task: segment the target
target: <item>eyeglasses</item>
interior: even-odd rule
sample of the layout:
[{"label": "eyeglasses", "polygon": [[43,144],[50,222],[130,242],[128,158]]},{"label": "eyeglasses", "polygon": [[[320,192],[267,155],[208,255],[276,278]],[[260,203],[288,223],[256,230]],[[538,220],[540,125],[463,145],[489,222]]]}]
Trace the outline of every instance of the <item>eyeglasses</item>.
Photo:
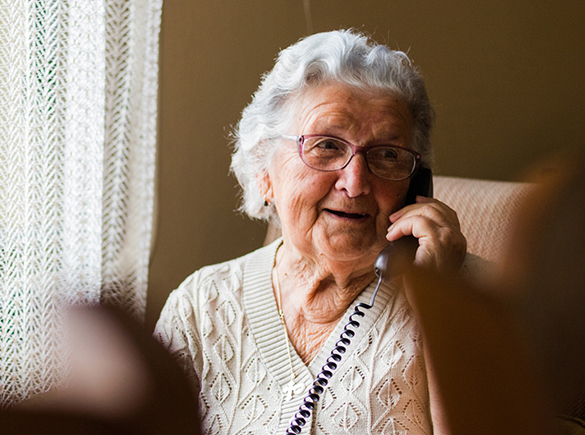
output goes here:
[{"label": "eyeglasses", "polygon": [[346,167],[357,153],[363,154],[368,168],[372,173],[381,178],[396,181],[407,179],[415,173],[421,161],[421,155],[409,149],[397,146],[387,145],[377,145],[361,147],[352,144],[343,139],[333,136],[309,134],[311,135],[292,136],[288,135],[280,136],[281,138],[297,142],[300,158],[305,164],[313,169],[326,172],[340,170]]}]

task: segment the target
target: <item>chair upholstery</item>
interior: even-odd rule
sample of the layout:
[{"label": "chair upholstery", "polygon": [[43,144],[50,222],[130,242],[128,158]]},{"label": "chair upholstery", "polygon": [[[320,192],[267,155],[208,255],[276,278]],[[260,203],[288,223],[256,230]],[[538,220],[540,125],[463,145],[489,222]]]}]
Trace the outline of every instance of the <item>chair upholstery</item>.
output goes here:
[{"label": "chair upholstery", "polygon": [[468,245],[468,252],[488,260],[496,262],[500,261],[505,250],[512,231],[514,219],[527,195],[530,191],[531,185],[527,183],[496,181],[440,176],[434,176],[434,196],[452,208],[457,212],[461,225],[461,230],[467,239]]},{"label": "chair upholstery", "polygon": [[[468,252],[491,261],[499,262],[506,248],[506,243],[511,233],[513,220],[530,190],[530,184],[524,183],[484,180],[443,176],[434,176],[433,180],[435,197],[448,205],[457,212],[461,223],[461,229],[468,241]],[[280,229],[271,223],[266,234],[265,244],[269,243],[280,236]]]}]

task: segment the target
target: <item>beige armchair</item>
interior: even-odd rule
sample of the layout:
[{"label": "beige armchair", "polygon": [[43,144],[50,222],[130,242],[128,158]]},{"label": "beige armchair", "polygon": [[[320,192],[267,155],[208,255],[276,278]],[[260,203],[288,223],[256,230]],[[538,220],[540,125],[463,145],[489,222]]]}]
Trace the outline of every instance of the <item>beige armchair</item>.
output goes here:
[{"label": "beige armchair", "polygon": [[462,232],[468,240],[468,252],[491,261],[500,262],[512,230],[514,218],[520,209],[523,201],[530,191],[531,185],[527,183],[496,181],[440,176],[434,176],[434,196],[455,210],[460,220]]}]

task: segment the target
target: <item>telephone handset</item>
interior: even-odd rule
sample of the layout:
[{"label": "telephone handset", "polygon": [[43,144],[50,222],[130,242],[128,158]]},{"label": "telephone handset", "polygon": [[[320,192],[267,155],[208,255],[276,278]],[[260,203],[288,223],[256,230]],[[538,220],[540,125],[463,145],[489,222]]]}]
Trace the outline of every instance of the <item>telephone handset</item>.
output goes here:
[{"label": "telephone handset", "polygon": [[[413,261],[418,244],[418,240],[412,236],[404,236],[397,240],[389,243],[380,253],[375,261],[374,270],[379,281],[373,293],[369,304],[361,303],[357,304],[337,342],[321,371],[316,377],[307,395],[304,399],[287,430],[287,434],[300,434],[304,425],[310,417],[319,399],[347,349],[355,335],[355,330],[361,325],[355,318],[362,318],[366,314],[360,309],[371,309],[373,305],[378,291],[382,282],[391,280],[401,275],[404,271]],[[428,168],[420,167],[416,173],[411,179],[405,202],[405,206],[414,203],[417,195],[431,197],[433,196],[432,173]]]},{"label": "telephone handset", "polygon": [[[374,268],[377,276],[382,279],[381,275],[384,275],[386,280],[391,280],[401,275],[404,271],[414,260],[415,253],[418,246],[418,242],[416,238],[412,236],[405,236],[395,241],[391,242],[381,251],[376,260]],[[405,205],[414,204],[417,195],[429,197],[433,197],[432,171],[427,168],[421,167],[413,177],[412,177],[405,201]],[[394,260],[390,263],[387,261],[392,258]]]}]

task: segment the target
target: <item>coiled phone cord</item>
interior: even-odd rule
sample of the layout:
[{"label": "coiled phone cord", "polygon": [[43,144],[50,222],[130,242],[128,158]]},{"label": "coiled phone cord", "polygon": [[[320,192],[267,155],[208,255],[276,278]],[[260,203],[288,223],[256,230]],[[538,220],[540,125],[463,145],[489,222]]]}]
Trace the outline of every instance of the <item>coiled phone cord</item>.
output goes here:
[{"label": "coiled phone cord", "polygon": [[[369,304],[361,302],[356,305],[354,311],[349,317],[349,321],[344,327],[339,339],[330,354],[320,372],[316,377],[309,391],[291,422],[286,434],[291,435],[300,434],[303,427],[310,418],[315,407],[331,378],[348,347],[351,343],[351,339],[355,336],[355,330],[360,327],[360,322],[354,318],[361,318],[365,316],[365,312],[359,309],[371,309],[383,280],[393,279],[401,273],[407,265],[411,263],[414,257],[418,242],[414,237],[408,236],[391,243],[378,255],[375,263],[374,270],[379,279]],[[388,271],[388,260],[391,255],[395,261],[391,267]],[[394,251],[398,249],[403,252],[402,256],[395,256]]]},{"label": "coiled phone cord", "polygon": [[365,316],[365,312],[361,311],[360,308],[367,309],[371,309],[374,303],[379,288],[382,282],[381,274],[369,304],[361,302],[357,304],[353,312],[349,317],[349,322],[345,325],[340,337],[323,366],[321,372],[317,375],[309,392],[304,399],[293,419],[286,433],[292,435],[301,433],[302,428],[310,417],[315,406],[333,374],[346,351],[347,347],[351,344],[351,340],[355,335],[355,329],[359,328],[360,324],[355,318],[361,318]]}]

